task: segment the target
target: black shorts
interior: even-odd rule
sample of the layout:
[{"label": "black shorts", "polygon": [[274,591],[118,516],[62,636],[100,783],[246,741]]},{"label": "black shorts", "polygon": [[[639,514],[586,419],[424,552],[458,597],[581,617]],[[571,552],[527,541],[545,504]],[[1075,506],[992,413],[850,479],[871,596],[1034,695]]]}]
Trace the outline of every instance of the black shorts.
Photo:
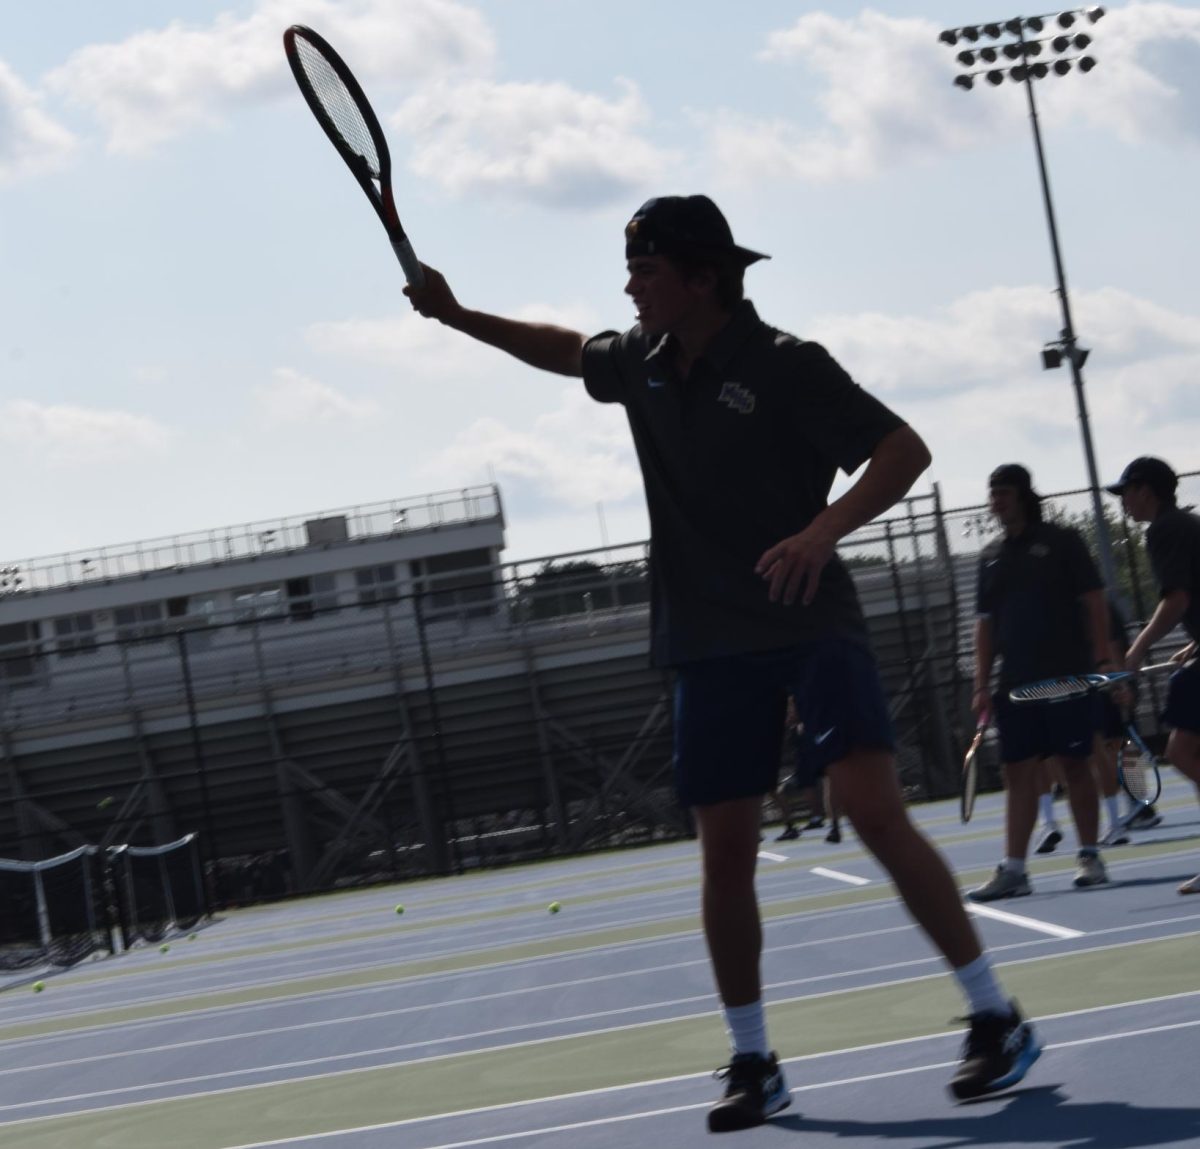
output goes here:
[{"label": "black shorts", "polygon": [[1190,661],[1172,674],[1169,680],[1168,699],[1162,718],[1166,725],[1192,733],[1200,733],[1200,657]]},{"label": "black shorts", "polygon": [[895,749],[886,698],[871,651],[843,639],[823,639],[780,650],[703,660],[678,667],[675,696],[675,779],[680,800],[685,806],[702,805],[771,793],[778,784],[786,700],[790,693],[806,733],[806,757],[817,771],[845,757],[854,749]]},{"label": "black shorts", "polygon": [[1061,702],[1017,705],[1009,699],[1005,689],[993,697],[995,723],[999,734],[1002,762],[1014,763],[1033,758],[1059,756],[1078,759],[1090,757],[1099,723],[1095,696],[1090,695]]}]

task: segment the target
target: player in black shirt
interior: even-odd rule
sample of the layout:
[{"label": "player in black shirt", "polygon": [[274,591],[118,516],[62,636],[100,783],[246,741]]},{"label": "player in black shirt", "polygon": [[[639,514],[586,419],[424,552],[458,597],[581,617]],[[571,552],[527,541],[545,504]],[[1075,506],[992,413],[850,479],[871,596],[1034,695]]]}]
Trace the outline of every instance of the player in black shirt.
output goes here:
[{"label": "player in black shirt", "polygon": [[[1121,496],[1124,512],[1137,522],[1148,523],[1146,543],[1153,571],[1160,588],[1160,599],[1152,617],[1131,644],[1125,666],[1135,671],[1145,664],[1153,645],[1181,624],[1191,641],[1179,657],[1180,669],[1172,673],[1163,721],[1172,728],[1167,745],[1167,759],[1200,788],[1200,658],[1196,658],[1200,640],[1200,517],[1176,506],[1177,475],[1166,461],[1145,455],[1130,462],[1117,482],[1106,489]],[[1200,893],[1200,874],[1178,887],[1182,894]]]},{"label": "player in black shirt", "polygon": [[[651,523],[652,658],[676,670],[675,773],[680,800],[692,810],[701,841],[703,926],[733,1048],[724,1096],[708,1114],[711,1131],[755,1125],[790,1103],[787,1088],[767,1040],[760,979],[762,935],[754,881],[764,796],[777,786],[785,701],[790,693],[840,807],[891,876],[908,907],[950,963],[969,1003],[971,1029],[951,1091],[963,1098],[1003,1089],[1021,1079],[1041,1051],[1035,1034],[1000,989],[943,859],[907,817],[896,771],[890,718],[852,579],[835,552],[840,539],[898,502],[930,461],[924,442],[899,417],[856,385],[823,348],[766,325],[743,295],[743,271],[764,256],[737,245],[718,207],[705,196],[667,196],[644,203],[625,227],[626,292],[638,313],[632,329],[589,337],[562,328],[513,321],[461,307],[440,274],[427,268],[425,288],[404,288],[416,310],[539,368],[582,378],[593,399],[624,406],[640,462]],[[865,470],[838,500],[827,501],[836,470],[852,473]]]},{"label": "player in black shirt", "polygon": [[[1109,644],[1108,610],[1099,575],[1081,537],[1074,530],[1045,522],[1027,469],[1016,463],[994,469],[989,479],[990,507],[1005,535],[986,547],[980,556],[975,639],[976,655],[973,709],[978,717],[992,713],[999,731],[1006,786],[1006,855],[990,881],[967,894],[971,900],[983,902],[1031,893],[1025,862],[1037,815],[1039,762],[1056,757],[1062,766],[1080,845],[1074,884],[1079,887],[1101,884],[1108,879],[1098,852],[1099,800],[1095,778],[1089,766],[1097,723],[1096,707],[1091,696],[1047,706],[1016,707],[1007,697],[1013,687],[1061,675],[1087,674],[1099,668],[1113,669]],[[1003,658],[995,697],[989,689],[995,655]]]}]

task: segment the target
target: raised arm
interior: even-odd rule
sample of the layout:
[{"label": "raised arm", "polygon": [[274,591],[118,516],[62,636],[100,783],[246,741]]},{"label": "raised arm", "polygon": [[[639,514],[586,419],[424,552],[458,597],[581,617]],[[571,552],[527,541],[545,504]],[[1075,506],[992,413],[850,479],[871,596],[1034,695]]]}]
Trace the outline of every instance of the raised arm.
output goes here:
[{"label": "raised arm", "polygon": [[519,321],[461,307],[443,275],[431,267],[422,264],[425,274],[425,283],[420,289],[407,284],[403,290],[415,310],[425,317],[434,319],[481,342],[497,348],[536,368],[568,376],[582,376],[582,353],[587,336],[559,326]]}]

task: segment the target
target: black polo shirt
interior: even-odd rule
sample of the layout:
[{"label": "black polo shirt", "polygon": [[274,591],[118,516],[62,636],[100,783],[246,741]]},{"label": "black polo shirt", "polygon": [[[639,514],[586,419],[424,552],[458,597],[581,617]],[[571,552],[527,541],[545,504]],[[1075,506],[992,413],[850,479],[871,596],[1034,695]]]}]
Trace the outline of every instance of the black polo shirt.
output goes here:
[{"label": "black polo shirt", "polygon": [[837,468],[850,474],[868,459],[880,441],[904,422],[858,386],[819,344],[801,341],[762,322],[749,302],[743,302],[684,380],[674,371],[675,349],[670,335],[653,342],[639,328],[599,334],[586,343],[583,359],[584,382],[593,399],[624,404],[641,466],[651,524],[652,658],[660,666],[732,654],[777,649],[820,636],[841,636],[866,645],[866,629],[850,574],[836,556],[824,570],[814,601],[808,607],[769,602],[768,585],[753,569],[764,551],[805,528],[825,506]]},{"label": "black polo shirt", "polygon": [[1003,537],[987,545],[980,556],[977,595],[978,614],[991,618],[996,652],[1003,660],[999,681],[1002,689],[1060,675],[1093,673],[1095,667],[1087,612],[1080,600],[1085,593],[1102,588],[1101,578],[1081,536],[1075,530],[1050,523],[1030,523],[1018,537]]},{"label": "black polo shirt", "polygon": [[1146,536],[1147,547],[1153,571],[1163,596],[1179,589],[1190,595],[1190,603],[1181,624],[1192,639],[1200,642],[1200,517],[1178,508],[1173,508],[1162,513],[1150,523]]}]

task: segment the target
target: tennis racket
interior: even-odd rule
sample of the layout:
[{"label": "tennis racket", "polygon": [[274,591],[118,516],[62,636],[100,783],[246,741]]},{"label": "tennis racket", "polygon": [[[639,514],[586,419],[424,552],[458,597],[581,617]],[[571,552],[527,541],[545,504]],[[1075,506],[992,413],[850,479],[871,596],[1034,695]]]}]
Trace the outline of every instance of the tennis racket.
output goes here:
[{"label": "tennis racket", "polygon": [[1118,753],[1118,775],[1121,785],[1129,796],[1137,805],[1136,813],[1155,802],[1161,793],[1161,777],[1157,758],[1150,750],[1133,725],[1129,724],[1126,728],[1128,739],[1122,743]]},{"label": "tennis racket", "polygon": [[1009,691],[1009,699],[1016,704],[1061,702],[1086,696],[1095,692],[1131,683],[1135,677],[1131,672],[1120,671],[1109,674],[1093,674],[1052,678],[1016,687]]},{"label": "tennis racket", "polygon": [[975,734],[964,758],[962,773],[960,797],[960,812],[961,820],[964,824],[969,822],[973,814],[977,792],[978,778],[978,755],[983,742],[985,733],[990,721],[990,716],[985,714],[981,718]]},{"label": "tennis racket", "polygon": [[306,102],[367,196],[383,224],[409,284],[418,288],[424,285],[424,274],[396,210],[391,182],[390,154],[379,122],[359,84],[344,61],[322,36],[304,26],[295,24],[284,32],[284,46],[289,64]]}]

